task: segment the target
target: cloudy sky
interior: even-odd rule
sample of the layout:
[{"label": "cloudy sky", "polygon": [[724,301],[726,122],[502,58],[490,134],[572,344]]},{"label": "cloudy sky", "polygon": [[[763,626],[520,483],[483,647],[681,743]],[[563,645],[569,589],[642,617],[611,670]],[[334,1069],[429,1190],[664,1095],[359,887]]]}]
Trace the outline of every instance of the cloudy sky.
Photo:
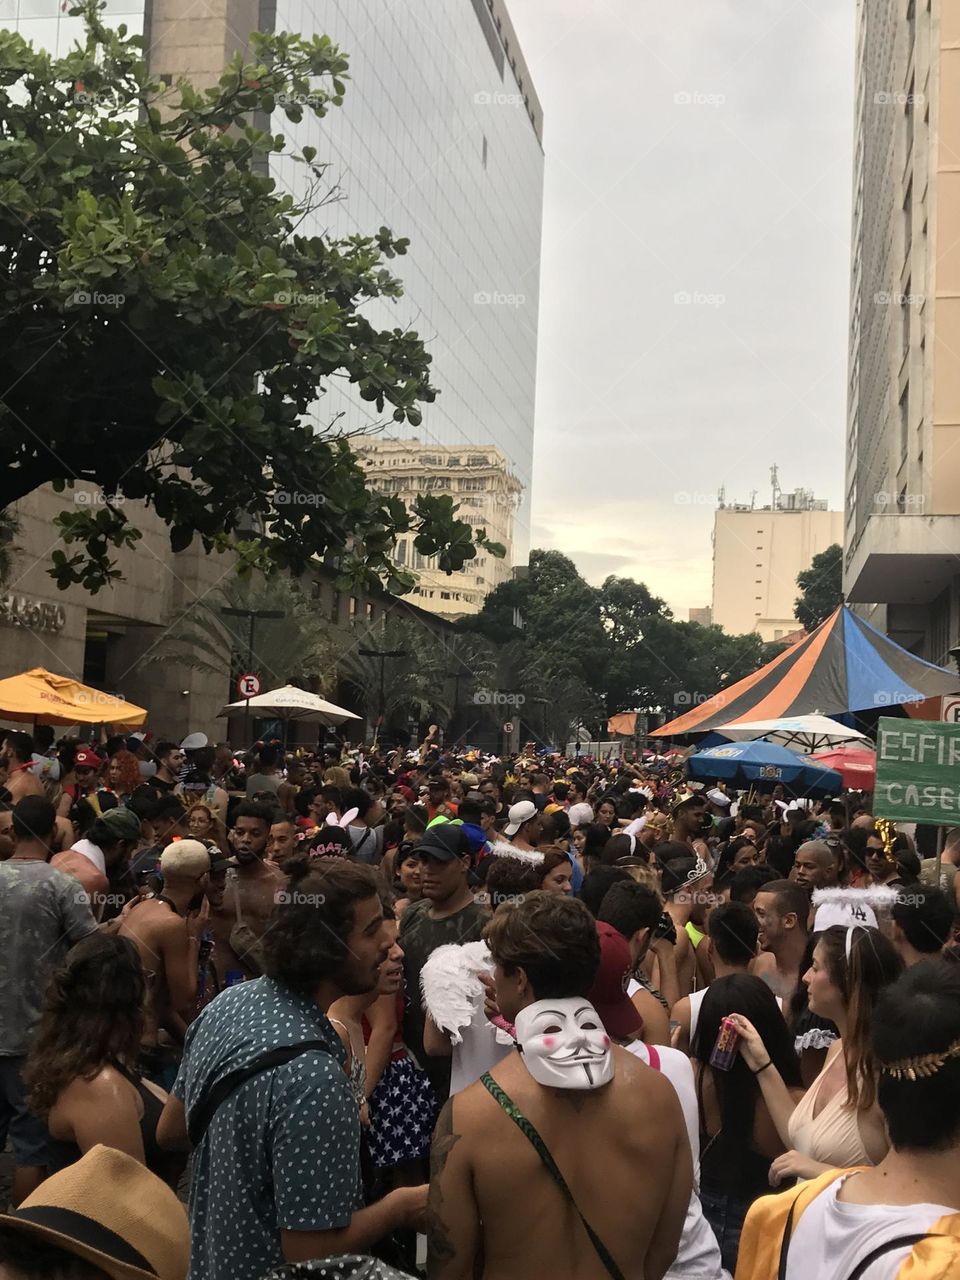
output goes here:
[{"label": "cloudy sky", "polygon": [[681,8],[638,0],[507,0],[545,115],[546,163],[532,546],[557,546],[595,583],[611,572],[636,577],[665,597],[679,616],[711,599],[711,528],[718,489],[724,485],[728,501],[769,501],[771,464],[777,463],[783,490],[805,487],[842,508],[855,18],[854,0],[687,0]]}]

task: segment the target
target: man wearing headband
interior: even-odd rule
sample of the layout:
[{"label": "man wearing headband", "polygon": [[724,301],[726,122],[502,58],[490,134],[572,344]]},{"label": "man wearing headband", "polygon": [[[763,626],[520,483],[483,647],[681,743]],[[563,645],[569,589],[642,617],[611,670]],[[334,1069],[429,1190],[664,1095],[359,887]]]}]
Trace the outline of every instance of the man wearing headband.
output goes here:
[{"label": "man wearing headband", "polygon": [[692,1163],[684,1121],[675,1092],[667,1080],[610,1040],[587,997],[599,967],[600,945],[594,923],[584,905],[563,895],[535,892],[518,904],[502,906],[484,931],[495,965],[496,996],[502,1018],[515,1023],[519,1050],[445,1105],[434,1137],[428,1217],[428,1268],[432,1280],[470,1276],[480,1255],[487,1280],[519,1276],[662,1276],[675,1259],[692,1183]]},{"label": "man wearing headband", "polygon": [[756,1201],[743,1225],[737,1278],[779,1275],[785,1280],[900,1280],[946,1280],[960,1273],[960,966],[927,960],[907,972],[880,994],[873,1023],[872,1048],[879,1071],[878,1098],[892,1147],[875,1168],[831,1170],[792,1190]]}]

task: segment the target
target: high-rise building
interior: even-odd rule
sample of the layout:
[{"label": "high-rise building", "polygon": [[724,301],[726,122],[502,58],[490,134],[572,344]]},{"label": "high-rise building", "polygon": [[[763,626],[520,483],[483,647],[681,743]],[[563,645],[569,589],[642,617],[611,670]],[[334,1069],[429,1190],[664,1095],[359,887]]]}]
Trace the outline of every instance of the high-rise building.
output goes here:
[{"label": "high-rise building", "polygon": [[720,505],[715,514],[713,538],[713,590],[711,620],[732,635],[757,631],[765,642],[783,640],[798,628],[793,606],[799,594],[796,577],[811,565],[814,557],[834,544],[842,543],[843,514],[827,510],[827,503],[803,489],[785,495],[775,489],[774,504],[760,508],[744,504]]},{"label": "high-rise building", "polygon": [[[543,168],[542,113],[503,0],[434,0],[429,4],[384,5],[383,0],[328,0],[312,6],[297,0],[276,0],[276,26],[308,34],[324,32],[349,55],[350,71],[343,105],[318,121],[308,112],[296,127],[278,117],[273,121],[330,163],[325,177],[339,197],[313,214],[312,227],[333,234],[374,233],[382,224],[410,240],[408,253],[387,265],[403,280],[404,298],[373,305],[370,318],[417,329],[432,356],[431,380],[441,393],[416,428],[389,427],[388,435],[463,451],[492,445],[501,451],[524,491],[515,526],[518,560],[527,559],[536,366]],[[384,420],[346,385],[328,392],[314,407],[319,424],[342,412],[345,428]],[[301,198],[309,173],[291,157],[271,162],[279,184]]]},{"label": "high-rise building", "polygon": [[[410,241],[409,252],[388,264],[406,288],[399,301],[375,301],[368,311],[372,323],[418,330],[432,355],[431,380],[440,393],[415,431],[394,428],[438,450],[487,455],[513,510],[511,561],[526,559],[533,429],[543,165],[542,113],[503,0],[435,0],[429,5],[387,5],[376,0],[106,0],[105,21],[144,36],[151,73],[169,84],[183,75],[201,89],[215,82],[234,52],[245,52],[250,32],[273,29],[328,36],[350,57],[345,103],[317,121],[308,109],[296,125],[277,110],[269,126],[286,134],[295,150],[314,145],[334,192],[299,224],[304,234],[375,234],[383,224]],[[156,514],[137,508],[133,521],[145,532],[137,552],[120,554],[125,580],[92,597],[77,587],[58,593],[47,573],[51,518],[70,501],[47,487],[17,503],[19,527],[12,594],[0,603],[0,676],[41,662],[165,711],[167,729],[216,727],[213,718],[225,695],[224,680],[164,664],[144,670],[135,664],[180,606],[208,597],[231,566],[194,548],[174,556]],[[82,19],[67,14],[62,0],[0,0],[0,24],[60,56],[84,37]],[[317,423],[355,432],[373,425],[369,405],[336,386],[312,408]],[[303,197],[306,167],[272,155],[269,170],[280,188]],[[511,563],[472,560],[462,590],[475,599],[487,574],[494,584]],[[345,613],[346,601],[332,600],[331,616]],[[349,617],[369,605],[350,599]]]},{"label": "high-rise building", "polygon": [[952,0],[860,0],[858,5],[857,86],[855,121],[844,588],[848,599],[897,641],[930,661],[942,663],[960,634],[960,317],[960,7]]},{"label": "high-rise building", "polygon": [[521,487],[501,450],[492,447],[464,450],[412,441],[371,440],[358,442],[357,453],[367,470],[369,487],[399,498],[409,507],[421,493],[449,494],[460,507],[457,516],[475,528],[483,528],[489,540],[503,545],[507,553],[502,559],[491,555],[483,549],[458,572],[447,574],[437,567],[436,557],[424,557],[416,550],[412,534],[399,539],[395,558],[398,566],[416,572],[420,580],[410,599],[431,612],[458,617],[478,613],[487,594],[511,576],[514,557],[513,530],[515,513],[521,497]]}]

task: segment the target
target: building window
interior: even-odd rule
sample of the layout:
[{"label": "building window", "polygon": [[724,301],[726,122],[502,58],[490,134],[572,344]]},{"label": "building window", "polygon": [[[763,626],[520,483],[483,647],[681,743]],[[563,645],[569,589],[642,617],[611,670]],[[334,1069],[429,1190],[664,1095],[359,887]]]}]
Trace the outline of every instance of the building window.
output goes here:
[{"label": "building window", "polygon": [[485,170],[487,169],[488,155],[488,141],[486,135],[482,134],[482,166]]},{"label": "building window", "polygon": [[366,615],[367,619],[372,621],[374,618],[374,604],[368,601],[366,604]]},{"label": "building window", "polygon": [[356,597],[350,597],[349,612],[349,618],[354,619],[357,615],[359,602]]},{"label": "building window", "polygon": [[909,381],[901,394],[899,403],[900,419],[900,437],[901,459],[906,459],[907,451],[909,416]]},{"label": "building window", "polygon": [[395,563],[399,566],[404,566],[406,563],[407,543],[407,539],[401,539],[397,544],[395,552]]},{"label": "building window", "polygon": [[339,618],[340,602],[340,593],[337,591],[333,591],[332,596],[332,602],[330,616],[331,622],[337,622]]}]

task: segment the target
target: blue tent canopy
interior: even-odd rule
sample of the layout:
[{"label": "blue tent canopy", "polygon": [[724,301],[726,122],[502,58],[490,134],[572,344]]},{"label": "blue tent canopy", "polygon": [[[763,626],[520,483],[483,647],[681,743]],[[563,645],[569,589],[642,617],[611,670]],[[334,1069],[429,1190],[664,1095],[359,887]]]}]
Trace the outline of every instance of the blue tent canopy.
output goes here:
[{"label": "blue tent canopy", "polygon": [[724,781],[744,790],[762,783],[771,786],[781,783],[790,793],[814,797],[838,795],[843,791],[842,777],[838,772],[821,767],[812,761],[776,744],[761,739],[715,746],[690,756],[686,763],[689,778],[706,783]]}]

